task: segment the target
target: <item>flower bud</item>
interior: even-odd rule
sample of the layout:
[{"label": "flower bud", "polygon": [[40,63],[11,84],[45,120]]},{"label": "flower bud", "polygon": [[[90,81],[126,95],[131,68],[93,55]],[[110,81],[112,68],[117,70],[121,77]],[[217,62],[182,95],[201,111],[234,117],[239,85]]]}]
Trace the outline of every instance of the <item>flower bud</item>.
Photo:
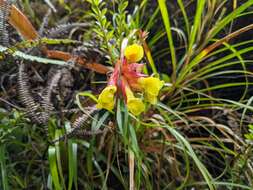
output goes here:
[{"label": "flower bud", "polygon": [[144,52],[143,47],[137,44],[132,44],[134,45],[127,46],[124,52],[124,54],[126,58],[129,63],[134,63],[139,61],[143,58],[144,54]]}]

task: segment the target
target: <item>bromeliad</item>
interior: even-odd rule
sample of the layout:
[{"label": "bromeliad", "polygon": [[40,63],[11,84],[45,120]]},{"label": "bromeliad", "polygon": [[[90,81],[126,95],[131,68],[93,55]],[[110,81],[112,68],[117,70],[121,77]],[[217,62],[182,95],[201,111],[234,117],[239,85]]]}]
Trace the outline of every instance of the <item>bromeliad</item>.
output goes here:
[{"label": "bromeliad", "polygon": [[146,75],[142,73],[143,67],[144,65],[141,63],[136,63],[144,57],[144,51],[142,46],[138,44],[128,45],[125,49],[121,49],[123,56],[116,62],[114,70],[109,80],[106,88],[100,94],[98,99],[97,108],[102,108],[106,109],[110,111],[114,108],[116,97],[123,98],[127,108],[133,115],[137,116],[145,111],[145,106],[144,101],[153,104],[157,104],[157,97],[160,91],[164,84],[164,81],[162,81],[158,78]]}]

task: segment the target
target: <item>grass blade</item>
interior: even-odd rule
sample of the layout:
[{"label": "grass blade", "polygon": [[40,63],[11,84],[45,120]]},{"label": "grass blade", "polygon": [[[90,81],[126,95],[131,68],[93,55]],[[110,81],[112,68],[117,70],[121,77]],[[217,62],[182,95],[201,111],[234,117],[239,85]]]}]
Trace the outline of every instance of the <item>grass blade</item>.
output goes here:
[{"label": "grass blade", "polygon": [[8,181],[7,171],[6,166],[5,149],[5,147],[6,146],[2,145],[0,147],[0,162],[1,170],[2,184],[3,190],[9,190]]},{"label": "grass blade", "polygon": [[57,168],[56,151],[55,147],[51,146],[50,146],[48,150],[49,161],[50,171],[53,183],[56,190],[60,190],[62,189],[59,181],[59,176]]},{"label": "grass blade", "polygon": [[[78,189],[77,184],[77,143],[76,143],[71,139],[69,139],[68,142],[68,168],[69,174],[68,179],[69,177],[68,186],[68,190],[72,190],[73,183],[74,181],[75,188],[76,190]],[[71,127],[69,123],[66,123],[65,125],[66,131],[71,131]]]},{"label": "grass blade", "polygon": [[171,26],[169,18],[169,15],[165,0],[158,0],[159,7],[161,12],[163,21],[165,26],[166,31],[169,44],[171,54],[172,68],[173,71],[172,76],[172,81],[175,81],[176,75],[176,68],[177,62],[175,49],[173,41]]},{"label": "grass blade", "polygon": [[210,39],[211,39],[219,32],[228,24],[241,14],[241,13],[252,5],[253,5],[253,1],[252,0],[248,0],[248,1],[244,3],[239,7],[232,12],[216,24],[213,29],[211,29],[208,36],[210,41]]},{"label": "grass blade", "polygon": [[198,30],[200,25],[201,25],[201,18],[203,10],[204,10],[205,4],[206,1],[204,0],[198,0],[197,4],[196,13],[194,20],[193,27],[192,25],[192,30],[190,34],[189,43],[188,52],[188,56],[190,57],[193,51],[193,46],[195,42],[197,33]]},{"label": "grass blade", "polygon": [[210,190],[214,190],[215,188],[215,186],[213,184],[213,180],[211,175],[200,160],[199,160],[197,156],[193,150],[189,142],[178,132],[173,128],[168,126],[164,126],[165,128],[169,130],[172,135],[177,139],[177,141],[185,147],[188,153],[192,158],[200,171],[202,174]]}]

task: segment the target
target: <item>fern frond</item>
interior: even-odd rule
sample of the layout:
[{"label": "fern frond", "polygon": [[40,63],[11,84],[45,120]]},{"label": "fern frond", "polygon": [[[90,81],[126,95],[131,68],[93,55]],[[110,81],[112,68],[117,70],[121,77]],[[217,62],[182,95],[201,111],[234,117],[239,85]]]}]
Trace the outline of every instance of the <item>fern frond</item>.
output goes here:
[{"label": "fern frond", "polygon": [[68,33],[71,29],[76,28],[86,28],[91,26],[91,24],[87,23],[69,23],[65,24],[62,24],[55,27],[47,31],[47,37],[50,38],[55,38],[63,35],[64,34]]},{"label": "fern frond", "polygon": [[88,115],[84,114],[80,116],[73,122],[72,127],[75,131],[76,130],[86,125],[87,127],[89,116],[90,115],[86,114]]},{"label": "fern frond", "polygon": [[18,58],[22,60],[34,61],[35,62],[47,64],[51,64],[65,66],[70,66],[68,62],[57,60],[50,59],[46,58],[39,57],[37,56],[33,56],[20,51],[9,52],[8,48],[1,45],[0,46],[0,55],[1,53],[3,54],[8,52],[9,54],[16,58]]},{"label": "fern frond", "polygon": [[41,106],[42,104],[44,114],[46,118],[46,120],[48,120],[51,114],[54,109],[54,108],[53,104],[51,100],[53,92],[54,89],[57,88],[58,84],[62,74],[60,70],[55,73],[52,78],[50,78],[48,83],[44,95],[43,93],[42,99]]},{"label": "fern frond", "polygon": [[3,46],[8,46],[9,44],[9,37],[7,29],[8,27],[8,19],[10,11],[11,3],[11,2],[7,0],[2,3],[1,2],[0,9],[0,44],[5,45]]},{"label": "fern frond", "polygon": [[87,125],[92,114],[93,114],[98,110],[94,107],[90,107],[92,108],[87,109],[85,113],[77,118],[75,120],[72,124],[72,128],[70,132],[69,132],[63,136],[53,141],[55,142],[60,141],[66,138],[70,138],[80,136],[82,137],[87,136],[102,134],[104,131],[108,129],[106,128],[103,130],[92,131],[84,129],[83,130],[84,125]]},{"label": "fern frond", "polygon": [[36,103],[34,99],[30,93],[30,87],[28,77],[25,70],[25,64],[23,64],[22,61],[19,65],[18,80],[18,91],[20,100],[23,105],[24,105],[27,112],[28,117],[34,122],[40,124],[44,124],[45,122],[44,118],[42,117],[40,112],[38,112],[40,105],[37,103]]}]

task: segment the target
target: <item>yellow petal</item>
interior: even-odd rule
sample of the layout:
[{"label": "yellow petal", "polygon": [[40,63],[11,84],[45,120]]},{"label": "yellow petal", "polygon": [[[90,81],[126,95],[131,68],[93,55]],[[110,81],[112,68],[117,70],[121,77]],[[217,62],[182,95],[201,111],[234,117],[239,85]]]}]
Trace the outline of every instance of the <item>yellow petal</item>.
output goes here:
[{"label": "yellow petal", "polygon": [[117,92],[117,87],[113,85],[109,85],[111,86],[107,86],[100,94],[98,98],[98,102],[96,106],[97,108],[102,109],[102,108],[106,109],[110,111],[114,108],[114,97],[116,90]]},{"label": "yellow petal", "polygon": [[134,98],[129,98],[127,102],[127,106],[129,111],[133,114],[137,116],[141,114],[145,109],[145,105],[144,104],[140,98],[138,98],[132,97]]},{"label": "yellow petal", "polygon": [[157,96],[152,96],[148,94],[146,95],[145,96],[146,100],[150,103],[154,105],[157,103]]},{"label": "yellow petal", "polygon": [[143,57],[144,56],[144,52],[143,47],[137,44],[132,44],[134,45],[127,46],[124,53],[125,56],[128,61],[128,62],[132,63],[140,61]]},{"label": "yellow petal", "polygon": [[157,100],[157,95],[158,97],[159,92],[163,86],[164,85],[164,81],[161,81],[160,79],[153,77],[145,77],[147,78],[141,77],[138,81],[138,82],[141,86],[145,94],[145,96],[148,102],[150,102],[152,104],[156,104]]}]

